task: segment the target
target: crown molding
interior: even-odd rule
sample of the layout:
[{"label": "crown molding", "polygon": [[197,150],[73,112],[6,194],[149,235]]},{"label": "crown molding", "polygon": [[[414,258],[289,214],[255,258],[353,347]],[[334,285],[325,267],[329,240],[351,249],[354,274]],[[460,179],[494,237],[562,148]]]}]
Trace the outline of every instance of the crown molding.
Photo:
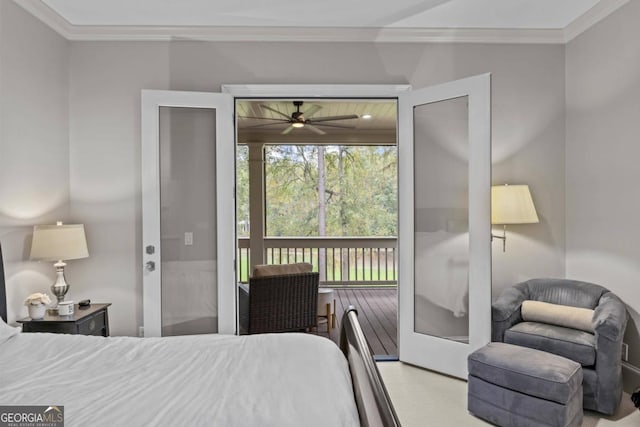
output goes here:
[{"label": "crown molding", "polygon": [[12,0],[17,4],[47,25],[52,29],[65,38],[69,39],[70,31],[73,26],[56,12],[40,0]]},{"label": "crown molding", "polygon": [[366,42],[391,43],[441,43],[564,44],[629,1],[630,0],[603,0],[564,29],[514,29],[432,28],[428,29],[416,28],[355,28],[311,27],[307,28],[295,27],[221,27],[199,26],[119,26],[73,25],[64,19],[40,0],[13,0],[19,5],[68,40],[79,41],[172,41],[183,40],[239,42]]},{"label": "crown molding", "polygon": [[579,35],[587,30],[629,2],[629,0],[600,0],[595,6],[569,24],[564,30],[564,43],[568,43]]}]

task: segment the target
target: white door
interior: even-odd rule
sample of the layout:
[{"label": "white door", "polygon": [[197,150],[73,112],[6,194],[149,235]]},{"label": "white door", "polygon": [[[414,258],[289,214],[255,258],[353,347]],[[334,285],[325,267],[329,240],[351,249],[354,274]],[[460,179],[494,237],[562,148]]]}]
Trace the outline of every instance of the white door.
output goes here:
[{"label": "white door", "polygon": [[486,74],[399,94],[399,357],[402,361],[462,378],[467,378],[467,355],[489,342],[491,330],[490,170],[490,75]]},{"label": "white door", "polygon": [[233,98],[229,94],[143,90],[142,95],[142,138],[143,280],[143,302],[144,336],[160,336],[211,333],[235,334],[236,330],[236,289],[234,277],[235,242],[234,238],[234,143]]}]

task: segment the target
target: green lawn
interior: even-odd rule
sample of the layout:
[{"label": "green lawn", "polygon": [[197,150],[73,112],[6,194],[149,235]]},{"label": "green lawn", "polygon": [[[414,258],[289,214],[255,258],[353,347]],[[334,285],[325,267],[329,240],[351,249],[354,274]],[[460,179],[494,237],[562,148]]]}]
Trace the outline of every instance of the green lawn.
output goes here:
[{"label": "green lawn", "polygon": [[[349,271],[349,277],[348,281],[394,281],[397,277],[397,271],[393,271],[393,267],[390,267],[388,271],[386,271],[383,264],[379,270],[375,264],[371,267],[365,264],[364,269],[360,262],[356,269],[352,265]],[[241,257],[239,265],[239,278],[241,282],[248,282],[248,261],[247,257]],[[338,265],[335,272],[331,269],[332,265],[329,263],[326,280],[329,282],[334,281],[343,281],[342,274]],[[313,271],[318,271],[318,266],[315,260],[313,263]]]}]

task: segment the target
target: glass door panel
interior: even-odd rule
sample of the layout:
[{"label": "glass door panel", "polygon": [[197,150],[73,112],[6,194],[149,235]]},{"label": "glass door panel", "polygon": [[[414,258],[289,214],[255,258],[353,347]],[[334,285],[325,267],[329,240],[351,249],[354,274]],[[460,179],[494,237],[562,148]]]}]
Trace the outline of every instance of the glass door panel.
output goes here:
[{"label": "glass door panel", "polygon": [[218,333],[217,288],[216,269],[217,265],[216,194],[216,109],[176,107],[164,107],[160,108],[160,176],[161,272],[161,300],[162,336],[213,333]]},{"label": "glass door panel", "polygon": [[469,261],[468,204],[469,149],[468,140],[468,96],[415,106],[413,110],[414,116],[414,247],[415,317],[414,332],[466,343],[469,335],[468,275]]}]

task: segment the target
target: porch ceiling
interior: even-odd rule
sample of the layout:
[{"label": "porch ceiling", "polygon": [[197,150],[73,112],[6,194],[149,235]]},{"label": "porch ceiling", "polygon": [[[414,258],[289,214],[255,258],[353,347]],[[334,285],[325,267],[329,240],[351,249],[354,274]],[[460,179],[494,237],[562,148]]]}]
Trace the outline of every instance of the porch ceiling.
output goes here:
[{"label": "porch ceiling", "polygon": [[[284,136],[281,132],[288,127],[288,123],[277,121],[272,119],[286,119],[274,111],[278,111],[289,117],[297,110],[291,100],[279,100],[268,99],[264,100],[239,100],[236,106],[237,112],[238,137],[240,143],[260,142],[265,143],[362,144],[396,144],[397,105],[395,100],[307,100],[299,110],[304,112],[315,106],[320,109],[311,117],[317,119],[328,116],[359,115],[358,119],[339,120],[325,122],[329,125],[351,126],[351,129],[336,128],[317,124],[315,125],[327,134],[319,135],[306,128],[294,129]],[[369,119],[362,118],[366,114],[372,115]]]}]

